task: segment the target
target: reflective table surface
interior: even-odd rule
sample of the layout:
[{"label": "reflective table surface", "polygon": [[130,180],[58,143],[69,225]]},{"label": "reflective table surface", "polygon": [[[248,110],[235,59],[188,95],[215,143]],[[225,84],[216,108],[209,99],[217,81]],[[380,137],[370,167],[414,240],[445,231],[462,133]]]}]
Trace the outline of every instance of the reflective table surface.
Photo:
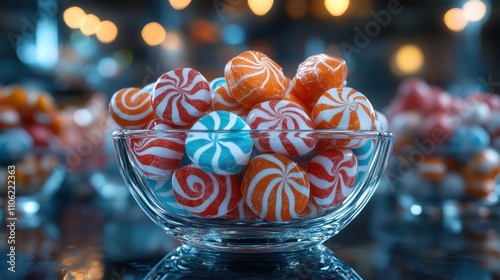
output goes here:
[{"label": "reflective table surface", "polygon": [[[148,219],[133,200],[124,186],[120,184],[120,178],[114,178],[114,184],[109,183],[95,187],[80,182],[82,178],[66,182],[54,198],[42,205],[44,210],[36,216],[17,220],[13,232],[4,216],[0,233],[0,279],[237,279],[500,279],[500,221],[496,216],[461,219],[444,219],[440,217],[415,217],[403,212],[386,192],[377,193],[368,205],[355,220],[336,236],[321,245],[306,251],[293,254],[231,255],[219,255],[208,252],[190,251],[168,236]],[[12,256],[9,239],[15,239],[15,272],[10,271]]]}]

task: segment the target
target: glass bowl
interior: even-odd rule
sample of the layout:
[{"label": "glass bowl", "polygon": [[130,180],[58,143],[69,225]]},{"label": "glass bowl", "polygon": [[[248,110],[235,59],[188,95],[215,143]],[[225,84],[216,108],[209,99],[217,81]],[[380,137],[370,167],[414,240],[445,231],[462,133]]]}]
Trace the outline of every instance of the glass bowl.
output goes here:
[{"label": "glass bowl", "polygon": [[[199,130],[176,129],[172,130],[121,130],[114,132],[114,140],[115,152],[121,173],[135,200],[149,217],[167,233],[188,246],[201,250],[233,253],[238,252],[282,252],[304,250],[321,243],[337,234],[353,220],[365,206],[374,193],[386,168],[391,151],[393,138],[391,133],[380,131],[303,130],[281,131],[247,130],[232,131],[224,130],[211,131]],[[333,207],[326,209],[310,209],[308,213],[301,213],[289,220],[277,221],[255,218],[256,214],[242,215],[237,219],[230,215],[214,218],[199,217],[178,209],[176,205],[177,201],[172,192],[171,181],[172,173],[190,162],[190,158],[184,156],[181,162],[171,162],[170,166],[177,166],[163,178],[151,178],[138,161],[133,150],[133,144],[142,141],[169,140],[176,141],[184,145],[186,139],[197,138],[222,139],[229,142],[237,142],[249,135],[253,141],[266,141],[275,142],[285,138],[294,141],[308,141],[312,139],[317,143],[316,147],[303,156],[286,156],[305,171],[310,160],[322,150],[336,143],[372,143],[369,153],[358,151],[357,160],[360,164],[357,173],[356,181],[350,193],[345,195],[345,199]],[[236,175],[252,182],[258,179],[247,169]],[[254,146],[250,158],[254,159],[261,154]]]}]

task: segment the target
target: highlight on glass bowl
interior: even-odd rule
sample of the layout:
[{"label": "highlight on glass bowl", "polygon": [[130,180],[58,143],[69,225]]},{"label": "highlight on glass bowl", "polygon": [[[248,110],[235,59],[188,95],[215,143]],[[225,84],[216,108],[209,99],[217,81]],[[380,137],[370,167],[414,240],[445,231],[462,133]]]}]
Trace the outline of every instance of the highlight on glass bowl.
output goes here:
[{"label": "highlight on glass bowl", "polygon": [[465,97],[454,96],[440,88],[430,85],[420,79],[411,79],[402,83],[395,98],[386,111],[391,131],[396,131],[394,154],[388,171],[394,183],[396,196],[403,207],[416,215],[428,210],[433,211],[448,205],[453,213],[466,214],[500,214],[496,209],[499,204],[500,184],[500,96],[492,93],[475,93]]},{"label": "highlight on glass bowl", "polygon": [[63,122],[60,112],[56,107],[51,95],[45,92],[22,85],[11,85],[0,89],[0,184],[4,185],[0,200],[4,213],[10,216],[16,215],[20,220],[22,216],[36,215],[44,202],[49,200],[59,188],[66,174],[65,168],[59,165],[63,158],[60,145]]},{"label": "highlight on glass bowl", "polygon": [[177,68],[160,76],[156,83],[143,88],[125,88],[116,92],[111,99],[109,109],[113,120],[124,129],[114,132],[115,151],[121,172],[133,196],[148,216],[169,234],[189,246],[220,251],[282,251],[303,249],[319,244],[338,233],[361,211],[375,191],[386,167],[392,146],[392,135],[382,129],[384,115],[376,113],[365,95],[345,85],[347,66],[343,59],[322,54],[309,57],[300,64],[293,79],[285,78],[281,67],[264,54],[254,51],[247,51],[230,60],[224,70],[224,77],[215,79],[209,83],[200,72],[190,68]]}]

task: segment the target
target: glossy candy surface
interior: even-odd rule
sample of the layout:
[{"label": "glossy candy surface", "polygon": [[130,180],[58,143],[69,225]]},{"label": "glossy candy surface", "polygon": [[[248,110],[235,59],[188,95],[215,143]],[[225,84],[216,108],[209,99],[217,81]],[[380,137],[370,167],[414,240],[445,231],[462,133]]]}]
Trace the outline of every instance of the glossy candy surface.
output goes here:
[{"label": "glossy candy surface", "polygon": [[118,125],[122,128],[131,129],[137,129],[141,128],[154,118],[155,116],[151,103],[151,94],[148,92],[138,88],[123,88],[115,93],[111,98],[109,106],[109,111],[111,116],[117,125]]}]

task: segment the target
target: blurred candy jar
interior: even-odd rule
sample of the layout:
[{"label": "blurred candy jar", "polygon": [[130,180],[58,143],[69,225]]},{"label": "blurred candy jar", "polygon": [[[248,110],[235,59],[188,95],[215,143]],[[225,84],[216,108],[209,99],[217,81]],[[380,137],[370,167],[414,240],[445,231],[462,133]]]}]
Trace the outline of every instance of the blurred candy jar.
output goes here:
[{"label": "blurred candy jar", "polygon": [[403,82],[398,89],[397,94],[386,110],[389,121],[390,130],[396,134],[394,153],[389,169],[389,175],[394,187],[394,192],[401,205],[415,215],[428,211],[448,209],[448,213],[469,214],[485,214],[500,213],[495,209],[498,204],[500,164],[499,146],[500,140],[500,96],[490,93],[475,93],[464,98],[456,97],[441,89],[418,79],[410,79]]}]

